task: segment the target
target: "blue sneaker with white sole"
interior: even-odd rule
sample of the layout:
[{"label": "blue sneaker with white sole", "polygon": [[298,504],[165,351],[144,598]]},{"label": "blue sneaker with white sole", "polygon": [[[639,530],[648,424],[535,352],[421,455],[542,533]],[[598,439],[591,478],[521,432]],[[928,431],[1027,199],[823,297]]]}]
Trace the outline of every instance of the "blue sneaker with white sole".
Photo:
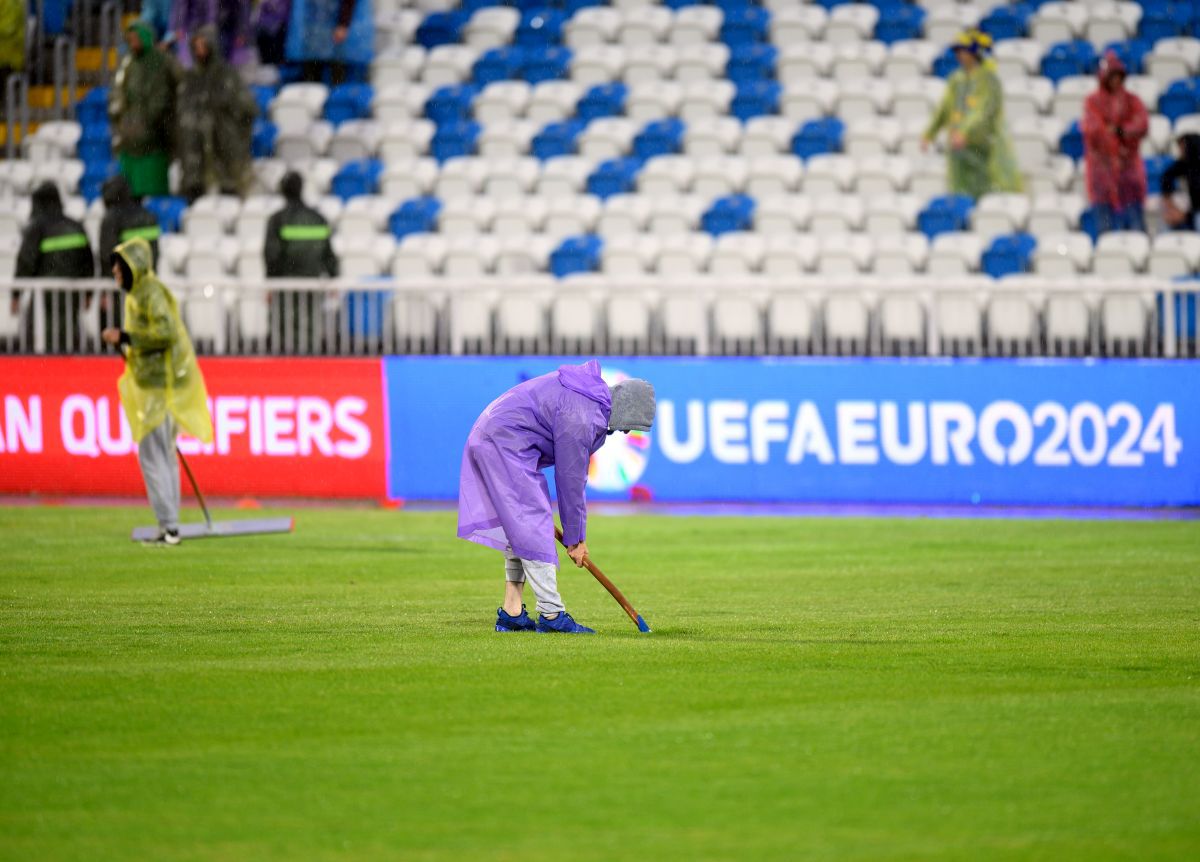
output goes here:
[{"label": "blue sneaker with white sole", "polygon": [[502,607],[498,608],[495,628],[496,632],[536,631],[536,624],[529,616],[523,604],[520,614],[515,616],[508,615]]},{"label": "blue sneaker with white sole", "polygon": [[578,634],[595,633],[593,629],[577,624],[568,612],[562,611],[553,619],[548,619],[544,616],[539,615],[536,629],[538,633],[574,633]]}]

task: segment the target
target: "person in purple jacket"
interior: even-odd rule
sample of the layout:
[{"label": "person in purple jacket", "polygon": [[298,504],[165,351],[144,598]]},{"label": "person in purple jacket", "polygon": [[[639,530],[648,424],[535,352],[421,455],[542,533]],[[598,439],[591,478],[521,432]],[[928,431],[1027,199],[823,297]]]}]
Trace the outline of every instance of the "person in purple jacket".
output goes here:
[{"label": "person in purple jacket", "polygon": [[[614,431],[650,430],[656,412],[653,386],[641,379],[627,379],[610,388],[603,382],[599,363],[593,359],[579,366],[568,365],[517,385],[492,402],[476,420],[466,443],[461,466],[458,537],[502,551],[505,556],[505,589],[503,605],[497,611],[496,631],[593,633],[592,629],[577,624],[564,608],[556,584],[557,553],[549,492],[543,469],[554,465],[559,514],[569,557],[579,567],[587,555],[585,490],[590,458]],[[522,602],[525,581],[531,583],[539,616],[535,625]]]}]

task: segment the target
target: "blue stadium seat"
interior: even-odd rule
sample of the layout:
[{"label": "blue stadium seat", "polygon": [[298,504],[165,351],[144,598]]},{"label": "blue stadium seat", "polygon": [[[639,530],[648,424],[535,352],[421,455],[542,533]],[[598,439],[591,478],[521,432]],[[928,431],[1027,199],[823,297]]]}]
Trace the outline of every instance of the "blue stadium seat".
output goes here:
[{"label": "blue stadium seat", "polygon": [[524,12],[521,18],[515,34],[515,44],[523,47],[556,46],[561,44],[566,17],[561,10],[553,8],[547,5]]},{"label": "blue stadium seat", "polygon": [[774,45],[764,44],[745,44],[732,52],[726,66],[726,76],[736,85],[758,81],[774,79],[775,67],[778,51]]},{"label": "blue stadium seat", "polygon": [[569,19],[578,11],[584,8],[595,7],[607,5],[606,0],[565,0],[563,7]]},{"label": "blue stadium seat", "polygon": [[815,0],[815,4],[824,8],[828,11],[840,6],[859,1],[857,0]]},{"label": "blue stadium seat", "polygon": [[770,22],[770,14],[768,10],[758,6],[745,5],[726,9],[723,23],[720,30],[720,39],[728,45],[733,53],[748,45],[767,41]]},{"label": "blue stadium seat", "polygon": [[1003,276],[1029,272],[1031,257],[1037,246],[1037,241],[1032,235],[1025,233],[997,236],[981,256],[981,270],[995,279]]},{"label": "blue stadium seat", "polygon": [[1056,43],[1043,56],[1040,67],[1042,75],[1056,84],[1061,79],[1069,76],[1090,74],[1095,70],[1097,59],[1095,50],[1089,42],[1082,40]]},{"label": "blue stadium seat", "polygon": [[950,194],[942,196],[934,197],[918,215],[917,224],[919,230],[931,239],[942,233],[967,230],[971,213],[975,202],[967,195]]},{"label": "blue stadium seat", "polygon": [[433,92],[425,103],[425,115],[435,123],[439,124],[469,120],[471,116],[471,105],[478,91],[475,86],[468,84],[442,86]]},{"label": "blue stadium seat", "polygon": [[753,81],[739,85],[730,106],[730,113],[743,122],[757,116],[778,114],[783,87],[776,81]]},{"label": "blue stadium seat", "polygon": [[715,236],[728,232],[752,230],[754,222],[755,200],[748,195],[732,195],[716,199],[701,218],[701,225],[703,230]]},{"label": "blue stadium seat", "polygon": [[120,164],[115,160],[93,162],[86,164],[84,172],[79,182],[79,191],[81,196],[90,203],[100,196],[102,187],[105,181],[112,177],[117,176],[120,172]]},{"label": "blue stadium seat", "polygon": [[277,134],[277,128],[274,123],[260,117],[254,121],[252,136],[252,154],[254,158],[269,158],[273,155]]},{"label": "blue stadium seat", "polygon": [[1178,3],[1160,2],[1142,2],[1143,13],[1139,23],[1138,36],[1152,43],[1160,39],[1185,35],[1193,17],[1192,3],[1183,2]]},{"label": "blue stadium seat", "polygon": [[527,48],[524,62],[520,73],[524,80],[533,85],[545,81],[562,79],[567,77],[572,52],[566,48],[550,46]]},{"label": "blue stadium seat", "polygon": [[1074,160],[1078,160],[1083,157],[1084,143],[1078,120],[1074,120],[1059,138],[1059,149],[1062,154],[1069,156]]},{"label": "blue stadium seat", "polygon": [[108,109],[109,87],[95,87],[87,93],[85,97],[76,105],[76,118],[81,125],[89,125],[108,122]]},{"label": "blue stadium seat", "polygon": [[495,48],[486,51],[477,59],[472,68],[472,80],[480,89],[490,83],[517,78],[526,60],[526,53],[523,48],[507,46]]},{"label": "blue stadium seat", "polygon": [[378,190],[379,181],[383,171],[383,163],[376,159],[362,159],[345,163],[333,178],[331,184],[331,192],[344,200],[355,197],[375,194]]},{"label": "blue stadium seat", "polygon": [[1100,233],[1100,221],[1098,211],[1096,206],[1089,206],[1081,212],[1079,223],[1080,230],[1088,235],[1095,245]]},{"label": "blue stadium seat", "polygon": [[551,253],[549,259],[549,267],[552,274],[560,278],[574,273],[599,271],[603,240],[596,235],[579,235],[565,238]]},{"label": "blue stadium seat", "polygon": [[548,123],[531,141],[531,154],[542,160],[550,159],[555,157],[575,154],[577,145],[577,139],[587,125],[583,121],[576,120]]},{"label": "blue stadium seat", "polygon": [[935,76],[943,78],[947,78],[960,67],[951,47],[947,47],[933,62],[932,67],[932,71]]},{"label": "blue stadium seat", "polygon": [[415,36],[417,43],[428,49],[444,44],[454,44],[461,41],[464,27],[469,18],[470,13],[459,10],[444,12],[434,12],[426,16],[417,29]]},{"label": "blue stadium seat", "polygon": [[699,0],[699,3],[688,5],[713,5],[722,10],[723,14],[727,14],[731,11],[738,11],[747,7],[762,5],[758,0],[714,0],[710,4],[709,0]]},{"label": "blue stadium seat", "polygon": [[608,160],[601,162],[587,179],[587,192],[603,199],[618,194],[632,192],[636,186],[636,178],[643,165],[642,160],[635,157],[628,157]]},{"label": "blue stadium seat", "polygon": [[1175,160],[1175,156],[1170,154],[1164,154],[1155,156],[1145,157],[1143,161],[1147,177],[1147,186],[1150,194],[1157,194],[1161,184],[1162,175]]},{"label": "blue stadium seat", "polygon": [[458,121],[438,125],[430,144],[430,154],[440,162],[458,156],[472,155],[475,151],[476,144],[483,127],[478,123],[471,121]]},{"label": "blue stadium seat", "polygon": [[184,198],[175,196],[164,196],[162,197],[149,197],[143,200],[143,204],[158,220],[160,230],[164,233],[174,233],[180,231],[181,219],[187,208],[187,202]]},{"label": "blue stadium seat", "polygon": [[411,234],[433,232],[437,230],[437,218],[441,208],[441,201],[433,197],[418,197],[406,200],[390,215],[388,223],[390,232],[399,240]]},{"label": "blue stadium seat", "polygon": [[841,120],[836,118],[821,118],[805,122],[792,138],[792,152],[801,158],[806,159],[814,155],[841,151],[845,126]]},{"label": "blue stadium seat", "polygon": [[82,125],[80,139],[77,145],[77,153],[81,161],[87,164],[95,162],[108,162],[112,157],[112,138],[110,126],[106,120],[98,123],[91,123]]},{"label": "blue stadium seat", "polygon": [[1125,66],[1129,75],[1138,75],[1143,73],[1145,56],[1149,53],[1152,47],[1150,43],[1142,39],[1129,39],[1131,40],[1111,42],[1104,47],[1101,55],[1110,51],[1114,52]]},{"label": "blue stadium seat", "polygon": [[686,124],[681,120],[673,117],[648,122],[634,139],[632,146],[634,155],[642,159],[647,159],[660,155],[674,154],[681,151]]},{"label": "blue stadium seat", "polygon": [[250,88],[251,92],[255,99],[260,116],[268,116],[270,105],[278,93],[278,87],[269,85],[252,85]]},{"label": "blue stadium seat", "polygon": [[388,319],[391,298],[390,291],[376,290],[360,290],[346,292],[343,316],[346,322],[348,335],[353,338],[381,339],[384,321]]},{"label": "blue stadium seat", "polygon": [[576,109],[577,116],[586,122],[597,118],[623,115],[629,88],[624,83],[616,82],[593,85],[579,100]]},{"label": "blue stadium seat", "polygon": [[991,36],[994,41],[1024,37],[1028,30],[1028,22],[1033,13],[1032,7],[1024,3],[1019,3],[1012,5],[1001,4],[995,7],[980,21],[979,29]]},{"label": "blue stadium seat", "polygon": [[325,102],[323,113],[324,118],[335,126],[349,120],[371,117],[371,105],[374,91],[370,84],[342,84],[333,88]]},{"label": "blue stadium seat", "polygon": [[922,38],[926,11],[921,6],[895,5],[882,10],[874,31],[874,37],[877,41],[890,45],[898,41]]},{"label": "blue stadium seat", "polygon": [[1164,115],[1173,122],[1182,116],[1200,112],[1200,78],[1174,80],[1160,96],[1158,102],[1158,111]]}]

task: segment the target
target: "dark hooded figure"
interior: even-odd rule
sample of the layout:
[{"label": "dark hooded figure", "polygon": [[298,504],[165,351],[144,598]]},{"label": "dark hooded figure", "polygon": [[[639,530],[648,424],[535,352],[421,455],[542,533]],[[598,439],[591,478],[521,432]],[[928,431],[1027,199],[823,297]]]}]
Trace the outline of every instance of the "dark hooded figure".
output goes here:
[{"label": "dark hooded figure", "polygon": [[[33,193],[30,220],[23,233],[15,270],[16,278],[69,279],[91,279],[95,273],[94,257],[83,226],[65,215],[59,191],[54,182],[43,182]],[[68,292],[48,290],[44,293],[49,350],[57,352],[66,350],[68,346],[67,333],[73,331],[75,315],[80,304],[80,296],[69,302]],[[15,313],[18,296],[14,291],[13,298]]]},{"label": "dark hooded figure", "polygon": [[[264,247],[265,267],[268,278],[314,279],[325,277],[336,278],[340,272],[339,262],[332,247],[330,227],[321,213],[305,204],[302,198],[303,182],[298,172],[288,172],[281,181],[279,189],[285,200],[285,207],[272,215],[267,223]],[[285,334],[282,350],[306,353],[316,349],[317,342],[327,327],[323,316],[324,298],[321,292],[296,290],[277,294],[271,313],[277,319],[272,326],[272,332],[290,333],[292,345]]]},{"label": "dark hooded figure", "polygon": [[141,205],[132,193],[129,184],[124,177],[118,176],[106,181],[102,190],[105,212],[100,228],[98,253],[101,261],[111,259],[116,246],[136,237],[146,239],[150,245],[155,266],[157,262],[160,228],[156,217]]},{"label": "dark hooded figure", "polygon": [[269,278],[304,278],[337,277],[339,273],[339,263],[331,245],[331,229],[321,213],[305,204],[302,198],[303,186],[301,177],[295,172],[289,172],[280,183],[280,192],[285,200],[285,207],[271,216],[267,224],[264,249],[266,271]]},{"label": "dark hooded figure", "polygon": [[113,130],[113,145],[119,159],[122,172],[137,197],[169,194],[168,176],[175,127],[175,93],[179,79],[177,65],[156,47],[150,25],[137,19],[125,32],[129,51],[118,70],[110,93],[109,114]]},{"label": "dark hooded figure", "polygon": [[[1174,228],[1184,230],[1200,230],[1200,134],[1190,133],[1178,137],[1179,158],[1166,169],[1161,178],[1161,191],[1165,220]],[[1177,182],[1180,178],[1184,181],[1189,202],[1187,211],[1180,210],[1173,202],[1172,197],[1175,192]]]},{"label": "dark hooded figure", "polygon": [[258,111],[255,99],[234,68],[225,61],[220,53],[215,27],[207,26],[199,29],[190,40],[195,65],[185,73],[179,93],[179,102],[185,109],[181,111],[179,150],[182,172],[182,189],[188,200],[195,200],[215,184],[222,194],[241,195],[247,182],[251,156],[252,123]]}]

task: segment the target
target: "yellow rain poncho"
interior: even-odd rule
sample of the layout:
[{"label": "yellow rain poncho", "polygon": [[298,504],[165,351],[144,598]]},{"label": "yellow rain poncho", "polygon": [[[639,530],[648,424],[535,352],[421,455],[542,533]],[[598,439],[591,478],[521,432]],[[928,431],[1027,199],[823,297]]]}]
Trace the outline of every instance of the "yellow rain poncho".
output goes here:
[{"label": "yellow rain poncho", "polygon": [[133,275],[133,287],[126,293],[124,330],[129,336],[125,371],[118,381],[118,390],[135,440],[139,442],[171,415],[182,429],[197,439],[207,442],[212,439],[212,424],[207,405],[206,387],[189,337],[180,317],[176,300],[153,272],[151,247],[145,239],[136,238],[117,246],[115,251],[125,262]]},{"label": "yellow rain poncho", "polygon": [[943,96],[924,134],[925,139],[931,140],[943,129],[960,132],[966,140],[964,148],[948,150],[948,185],[949,191],[977,198],[989,192],[1020,192],[1023,185],[1007,130],[1003,105],[1003,91],[993,63],[978,46],[991,47],[987,36],[970,31],[959,38],[957,47],[967,48],[980,57],[980,62],[972,69],[959,68],[950,75]]}]

